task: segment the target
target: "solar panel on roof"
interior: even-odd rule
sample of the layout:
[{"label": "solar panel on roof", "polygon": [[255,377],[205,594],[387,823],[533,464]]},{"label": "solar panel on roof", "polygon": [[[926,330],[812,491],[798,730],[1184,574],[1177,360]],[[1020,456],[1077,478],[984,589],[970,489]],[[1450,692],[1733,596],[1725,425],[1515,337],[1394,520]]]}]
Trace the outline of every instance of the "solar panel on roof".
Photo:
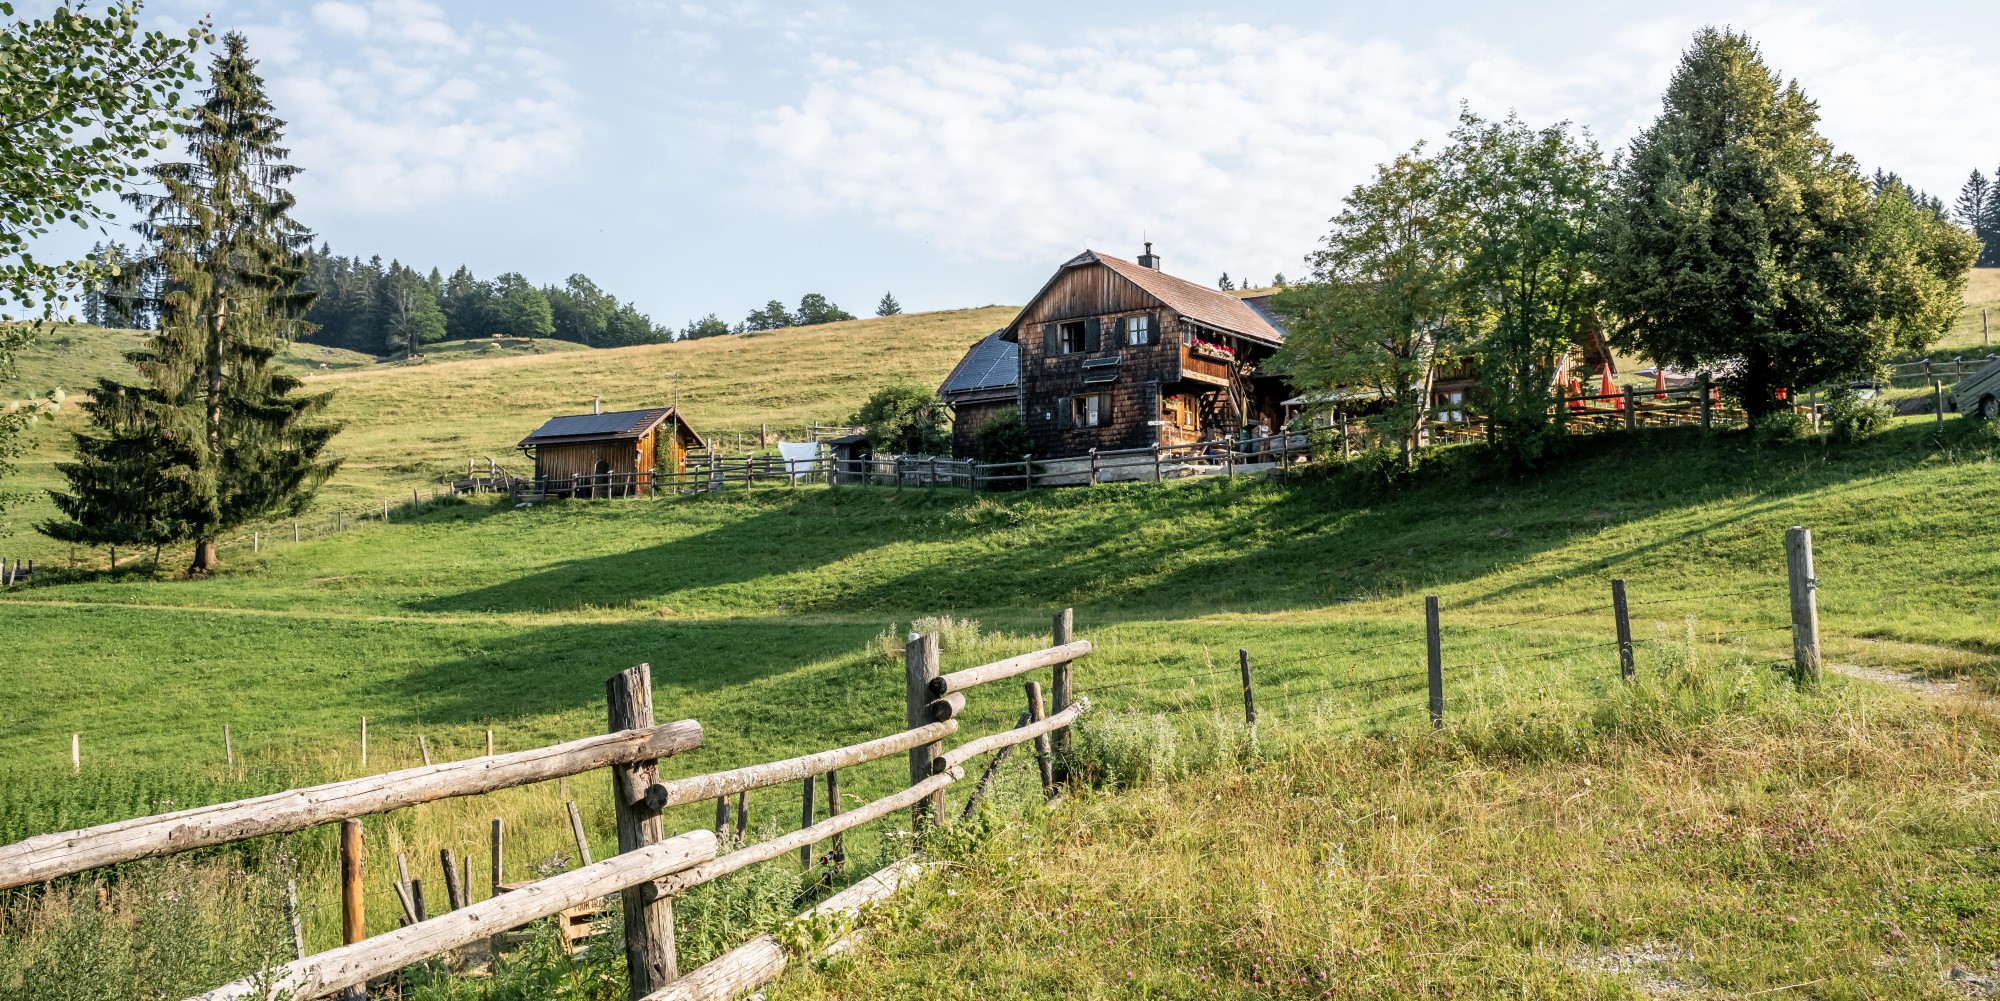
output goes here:
[{"label": "solar panel on roof", "polygon": [[656,420],[664,411],[660,409],[554,417],[528,436],[529,440],[541,438],[630,434]]},{"label": "solar panel on roof", "polygon": [[1018,344],[1000,339],[998,331],[973,345],[952,376],[941,389],[941,393],[950,393],[1010,387],[1016,384],[1018,367]]}]

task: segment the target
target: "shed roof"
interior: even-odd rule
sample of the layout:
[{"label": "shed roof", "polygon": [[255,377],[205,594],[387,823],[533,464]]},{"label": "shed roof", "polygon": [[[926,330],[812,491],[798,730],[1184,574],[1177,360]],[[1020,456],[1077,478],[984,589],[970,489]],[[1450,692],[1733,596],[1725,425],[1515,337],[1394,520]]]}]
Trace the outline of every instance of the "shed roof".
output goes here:
[{"label": "shed roof", "polygon": [[958,402],[989,395],[1009,395],[1015,390],[1018,380],[1018,344],[1002,338],[1005,328],[995,331],[974,344],[960,360],[938,389],[938,396],[948,402]]},{"label": "shed roof", "polygon": [[[555,417],[550,419],[518,443],[517,447],[524,448],[531,446],[603,440],[639,440],[668,419],[679,416],[673,407]],[[684,419],[676,419],[677,435],[691,446],[705,447],[705,443]]]},{"label": "shed roof", "polygon": [[[1268,296],[1247,300],[1100,252],[1086,250],[1062,266],[1050,285],[1067,269],[1100,263],[1134,284],[1169,308],[1197,323],[1222,331],[1273,345],[1282,345],[1287,332],[1268,307]],[[1018,341],[1018,318],[1004,331],[1010,341]]]}]

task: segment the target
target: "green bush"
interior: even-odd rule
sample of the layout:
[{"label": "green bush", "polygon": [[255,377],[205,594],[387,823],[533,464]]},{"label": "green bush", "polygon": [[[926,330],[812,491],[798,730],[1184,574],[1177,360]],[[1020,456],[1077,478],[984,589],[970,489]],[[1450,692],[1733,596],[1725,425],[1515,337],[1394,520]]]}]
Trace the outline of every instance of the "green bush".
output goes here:
[{"label": "green bush", "polygon": [[909,381],[897,381],[878,389],[852,418],[851,423],[865,427],[871,449],[877,454],[946,455],[951,451],[945,407],[930,390]]},{"label": "green bush", "polygon": [[1885,430],[1892,421],[1894,413],[1891,407],[1877,399],[1864,399],[1852,389],[1843,387],[1834,391],[1826,413],[1826,427],[1829,437],[1836,442],[1847,443],[1862,441]]},{"label": "green bush", "polygon": [[1032,450],[1032,442],[1024,423],[1017,413],[1008,413],[993,417],[982,424],[976,431],[976,446],[979,460],[986,463],[1011,463],[1020,461]]},{"label": "green bush", "polygon": [[1811,425],[1806,417],[1790,409],[1784,409],[1766,415],[1757,422],[1753,429],[1754,440],[1761,444],[1771,444],[1795,442],[1809,438],[1812,432]]}]

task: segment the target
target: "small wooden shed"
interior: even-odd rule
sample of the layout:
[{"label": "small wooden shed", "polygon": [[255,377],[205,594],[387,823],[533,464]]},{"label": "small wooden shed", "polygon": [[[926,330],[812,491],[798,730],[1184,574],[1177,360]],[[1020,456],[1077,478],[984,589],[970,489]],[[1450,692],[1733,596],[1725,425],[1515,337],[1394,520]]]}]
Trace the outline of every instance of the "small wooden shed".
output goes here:
[{"label": "small wooden shed", "polygon": [[554,417],[522,440],[517,447],[534,460],[536,484],[544,494],[591,497],[641,496],[651,494],[656,474],[685,473],[688,450],[707,447],[705,442],[672,407]]}]

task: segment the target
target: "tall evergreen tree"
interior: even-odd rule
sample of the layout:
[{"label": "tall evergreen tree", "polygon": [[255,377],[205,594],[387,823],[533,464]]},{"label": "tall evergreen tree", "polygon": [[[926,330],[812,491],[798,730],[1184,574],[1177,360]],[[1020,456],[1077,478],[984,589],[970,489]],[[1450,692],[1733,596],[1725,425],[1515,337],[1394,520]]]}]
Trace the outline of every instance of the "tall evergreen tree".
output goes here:
[{"label": "tall evergreen tree", "polygon": [[203,508],[191,484],[200,476],[200,438],[161,433],[170,417],[159,412],[159,394],[101,378],[90,400],[82,405],[89,425],[74,433],[76,459],[56,466],[70,485],[69,493],[50,491],[63,520],[47,520],[38,530],[60,542],[96,546],[158,547],[191,537],[203,519]]},{"label": "tall evergreen tree", "polygon": [[876,307],[876,316],[883,317],[902,314],[903,309],[891,292],[886,292]]},{"label": "tall evergreen tree", "polygon": [[[196,542],[192,570],[203,573],[216,565],[215,541],[222,532],[259,517],[300,512],[338,463],[320,456],[338,426],[318,419],[331,394],[300,394],[301,382],[272,368],[272,359],[285,341],[309,329],[303,318],[313,293],[299,290],[311,237],[289,214],[295,201],[285,186],[298,173],[280,143],[284,123],[274,115],[243,36],[232,32],[210,68],[210,84],[186,134],[188,162],[155,165],[148,172],[165,193],[133,193],[127,199],[147,215],[138,228],[156,247],[167,286],[159,302],[160,328],[146,348],[131,355],[146,385],[135,391],[145,403],[128,414],[157,436],[153,455],[186,454],[186,475],[162,476],[160,505],[185,521],[185,536]],[[101,506],[90,476],[71,478],[68,504],[86,511]]]},{"label": "tall evergreen tree", "polygon": [[1996,171],[1996,178],[1990,179],[1975,168],[1962,189],[1954,205],[1954,213],[1959,222],[1972,231],[1981,244],[1978,267],[2000,267],[2000,171]]},{"label": "tall evergreen tree", "polygon": [[[1852,158],[1838,153],[1816,130],[1818,109],[1795,82],[1783,81],[1767,67],[1752,40],[1736,32],[1707,28],[1698,33],[1666,90],[1663,114],[1634,141],[1620,172],[1601,267],[1607,304],[1619,320],[1616,342],[1668,365],[1716,370],[1755,421],[1776,408],[1778,391],[1866,375],[1898,348],[1921,347],[1942,330],[1925,330],[1934,304],[1880,283],[1877,267],[1910,246],[1875,229],[1885,220]],[[1949,288],[1955,259],[1948,236],[1923,229],[1925,241],[1940,240],[1924,261]]]}]

